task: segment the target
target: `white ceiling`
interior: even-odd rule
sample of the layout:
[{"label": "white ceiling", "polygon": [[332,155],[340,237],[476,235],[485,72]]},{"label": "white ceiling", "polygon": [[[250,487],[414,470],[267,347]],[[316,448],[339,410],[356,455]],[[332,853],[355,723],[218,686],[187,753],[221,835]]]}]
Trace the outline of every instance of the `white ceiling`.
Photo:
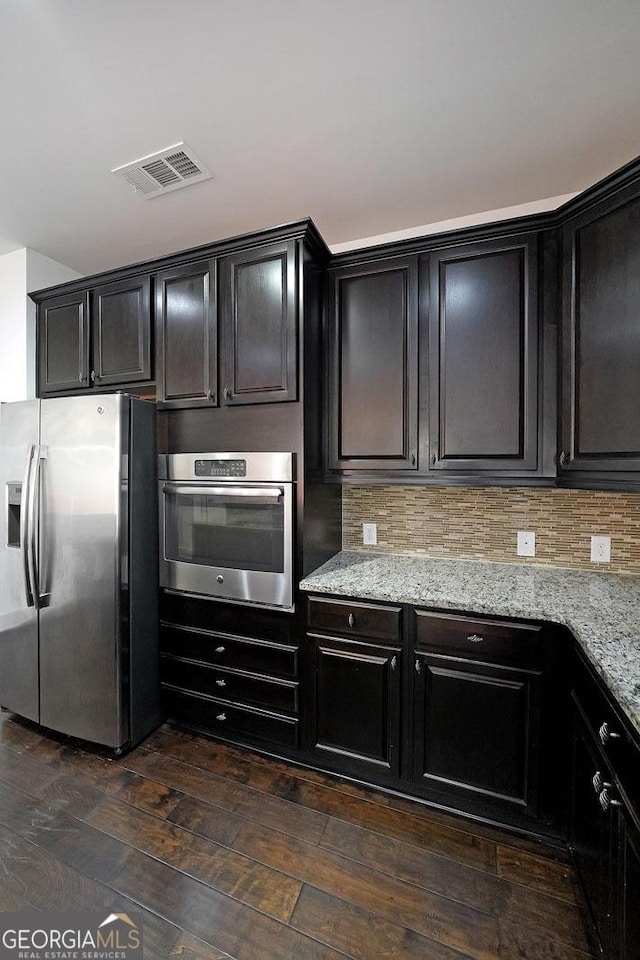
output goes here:
[{"label": "white ceiling", "polygon": [[[0,0],[0,254],[27,245],[85,274],[310,215],[330,245],[580,190],[640,154],[640,2],[634,0],[121,0]],[[111,168],[179,141],[184,139],[214,174],[215,179],[145,202],[109,173]]]}]

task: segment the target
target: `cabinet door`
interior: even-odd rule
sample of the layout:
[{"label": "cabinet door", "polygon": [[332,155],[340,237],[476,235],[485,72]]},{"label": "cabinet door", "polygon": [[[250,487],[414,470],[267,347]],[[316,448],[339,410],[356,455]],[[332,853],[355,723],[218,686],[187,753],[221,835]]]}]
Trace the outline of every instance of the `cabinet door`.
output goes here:
[{"label": "cabinet door", "polygon": [[396,648],[311,635],[308,640],[313,646],[315,686],[314,747],[332,768],[355,774],[361,774],[375,781],[397,775],[399,769],[400,675],[400,650]]},{"label": "cabinet door", "polygon": [[150,278],[146,276],[124,280],[97,287],[92,291],[91,313],[92,361],[91,380],[98,386],[133,384],[151,380],[151,327],[150,304]]},{"label": "cabinet door", "polygon": [[297,400],[297,342],[298,326],[296,242],[290,241],[240,253],[224,259],[221,264],[222,310],[222,325],[224,332],[224,403],[232,405]]},{"label": "cabinet door", "polygon": [[540,711],[540,676],[538,672],[418,652],[414,661],[414,777],[431,798],[465,807],[471,804],[476,810],[483,804],[486,815],[495,815],[495,811],[509,809],[533,818],[537,811]]},{"label": "cabinet door", "polygon": [[337,269],[332,276],[330,351],[330,468],[342,470],[417,470],[418,302],[418,269],[416,256]]},{"label": "cabinet door", "polygon": [[613,818],[611,809],[605,812],[602,808],[599,799],[599,781],[593,779],[598,775],[603,783],[610,779],[610,774],[582,718],[576,710],[574,721],[574,747],[569,839],[574,861],[577,867],[591,914],[594,929],[605,957],[611,956],[612,931],[612,888],[613,884],[612,867]]},{"label": "cabinet door", "polygon": [[565,227],[563,235],[563,337],[562,465],[564,472],[581,471],[640,471],[640,406],[637,401],[640,381],[640,199],[635,198],[609,211],[602,208],[578,218]]},{"label": "cabinet door", "polygon": [[156,275],[156,328],[157,392],[159,401],[174,407],[211,406],[217,403],[217,316],[216,293],[216,261],[206,261],[175,268]]},{"label": "cabinet door", "polygon": [[430,440],[431,470],[449,472],[524,473],[537,471],[539,419],[538,278],[537,236],[527,235],[508,241],[489,241],[444,249],[430,254],[429,341],[430,394]]},{"label": "cabinet door", "polygon": [[88,292],[82,291],[75,294],[69,294],[43,301],[39,306],[38,317],[38,343],[39,389],[40,396],[65,391],[83,389],[89,386],[89,311]]},{"label": "cabinet door", "polygon": [[617,954],[618,960],[640,960],[640,888],[640,827],[629,811],[623,810],[620,816],[620,867],[617,888],[617,914],[618,918],[617,931],[617,940],[619,947]]}]

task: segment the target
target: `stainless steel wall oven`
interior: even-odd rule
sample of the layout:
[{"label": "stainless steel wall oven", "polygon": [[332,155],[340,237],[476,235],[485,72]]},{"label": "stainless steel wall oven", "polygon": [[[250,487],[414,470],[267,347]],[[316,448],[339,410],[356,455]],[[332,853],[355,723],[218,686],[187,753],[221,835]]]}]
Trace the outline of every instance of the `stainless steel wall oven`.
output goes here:
[{"label": "stainless steel wall oven", "polygon": [[160,543],[160,584],[169,590],[250,604],[258,604],[289,610],[293,610],[294,512],[295,488],[294,453],[194,453],[162,455],[159,459]]}]

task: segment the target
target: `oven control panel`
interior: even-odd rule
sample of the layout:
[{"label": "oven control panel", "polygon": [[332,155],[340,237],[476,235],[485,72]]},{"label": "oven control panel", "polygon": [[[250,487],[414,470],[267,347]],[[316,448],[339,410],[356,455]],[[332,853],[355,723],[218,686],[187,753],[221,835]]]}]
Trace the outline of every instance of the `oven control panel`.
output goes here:
[{"label": "oven control panel", "polygon": [[194,467],[195,477],[211,478],[216,477],[237,478],[245,478],[247,475],[247,463],[245,459],[222,460],[216,459],[199,459],[195,461]]}]

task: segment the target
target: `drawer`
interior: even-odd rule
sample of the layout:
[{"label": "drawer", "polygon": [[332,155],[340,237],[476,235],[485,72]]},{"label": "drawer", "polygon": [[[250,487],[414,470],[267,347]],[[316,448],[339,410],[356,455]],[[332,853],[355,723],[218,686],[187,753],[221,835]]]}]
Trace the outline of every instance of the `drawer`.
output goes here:
[{"label": "drawer", "polygon": [[376,640],[388,640],[398,644],[401,634],[401,625],[402,607],[311,597],[308,602],[308,621],[310,629],[318,631],[341,634],[345,636],[369,637]]},{"label": "drawer", "polygon": [[263,745],[275,745],[295,748],[298,743],[298,719],[279,716],[269,712],[222,702],[201,694],[192,693],[163,683],[162,690],[163,706],[169,718],[178,723],[206,732],[236,740],[244,740]]},{"label": "drawer", "polygon": [[298,648],[293,645],[194,630],[192,628],[166,624],[162,624],[160,631],[160,647],[161,653],[192,660],[196,660],[211,665],[236,668],[256,673],[296,679],[298,671]]},{"label": "drawer", "polygon": [[199,662],[163,655],[161,659],[161,678],[164,683],[229,701],[292,713],[296,713],[298,708],[298,682],[273,679],[235,670],[227,670]]},{"label": "drawer", "polygon": [[544,656],[542,640],[543,626],[479,618],[464,617],[454,614],[417,610],[415,614],[416,648],[447,655],[462,656],[469,659],[523,666],[537,666],[541,664]]}]

